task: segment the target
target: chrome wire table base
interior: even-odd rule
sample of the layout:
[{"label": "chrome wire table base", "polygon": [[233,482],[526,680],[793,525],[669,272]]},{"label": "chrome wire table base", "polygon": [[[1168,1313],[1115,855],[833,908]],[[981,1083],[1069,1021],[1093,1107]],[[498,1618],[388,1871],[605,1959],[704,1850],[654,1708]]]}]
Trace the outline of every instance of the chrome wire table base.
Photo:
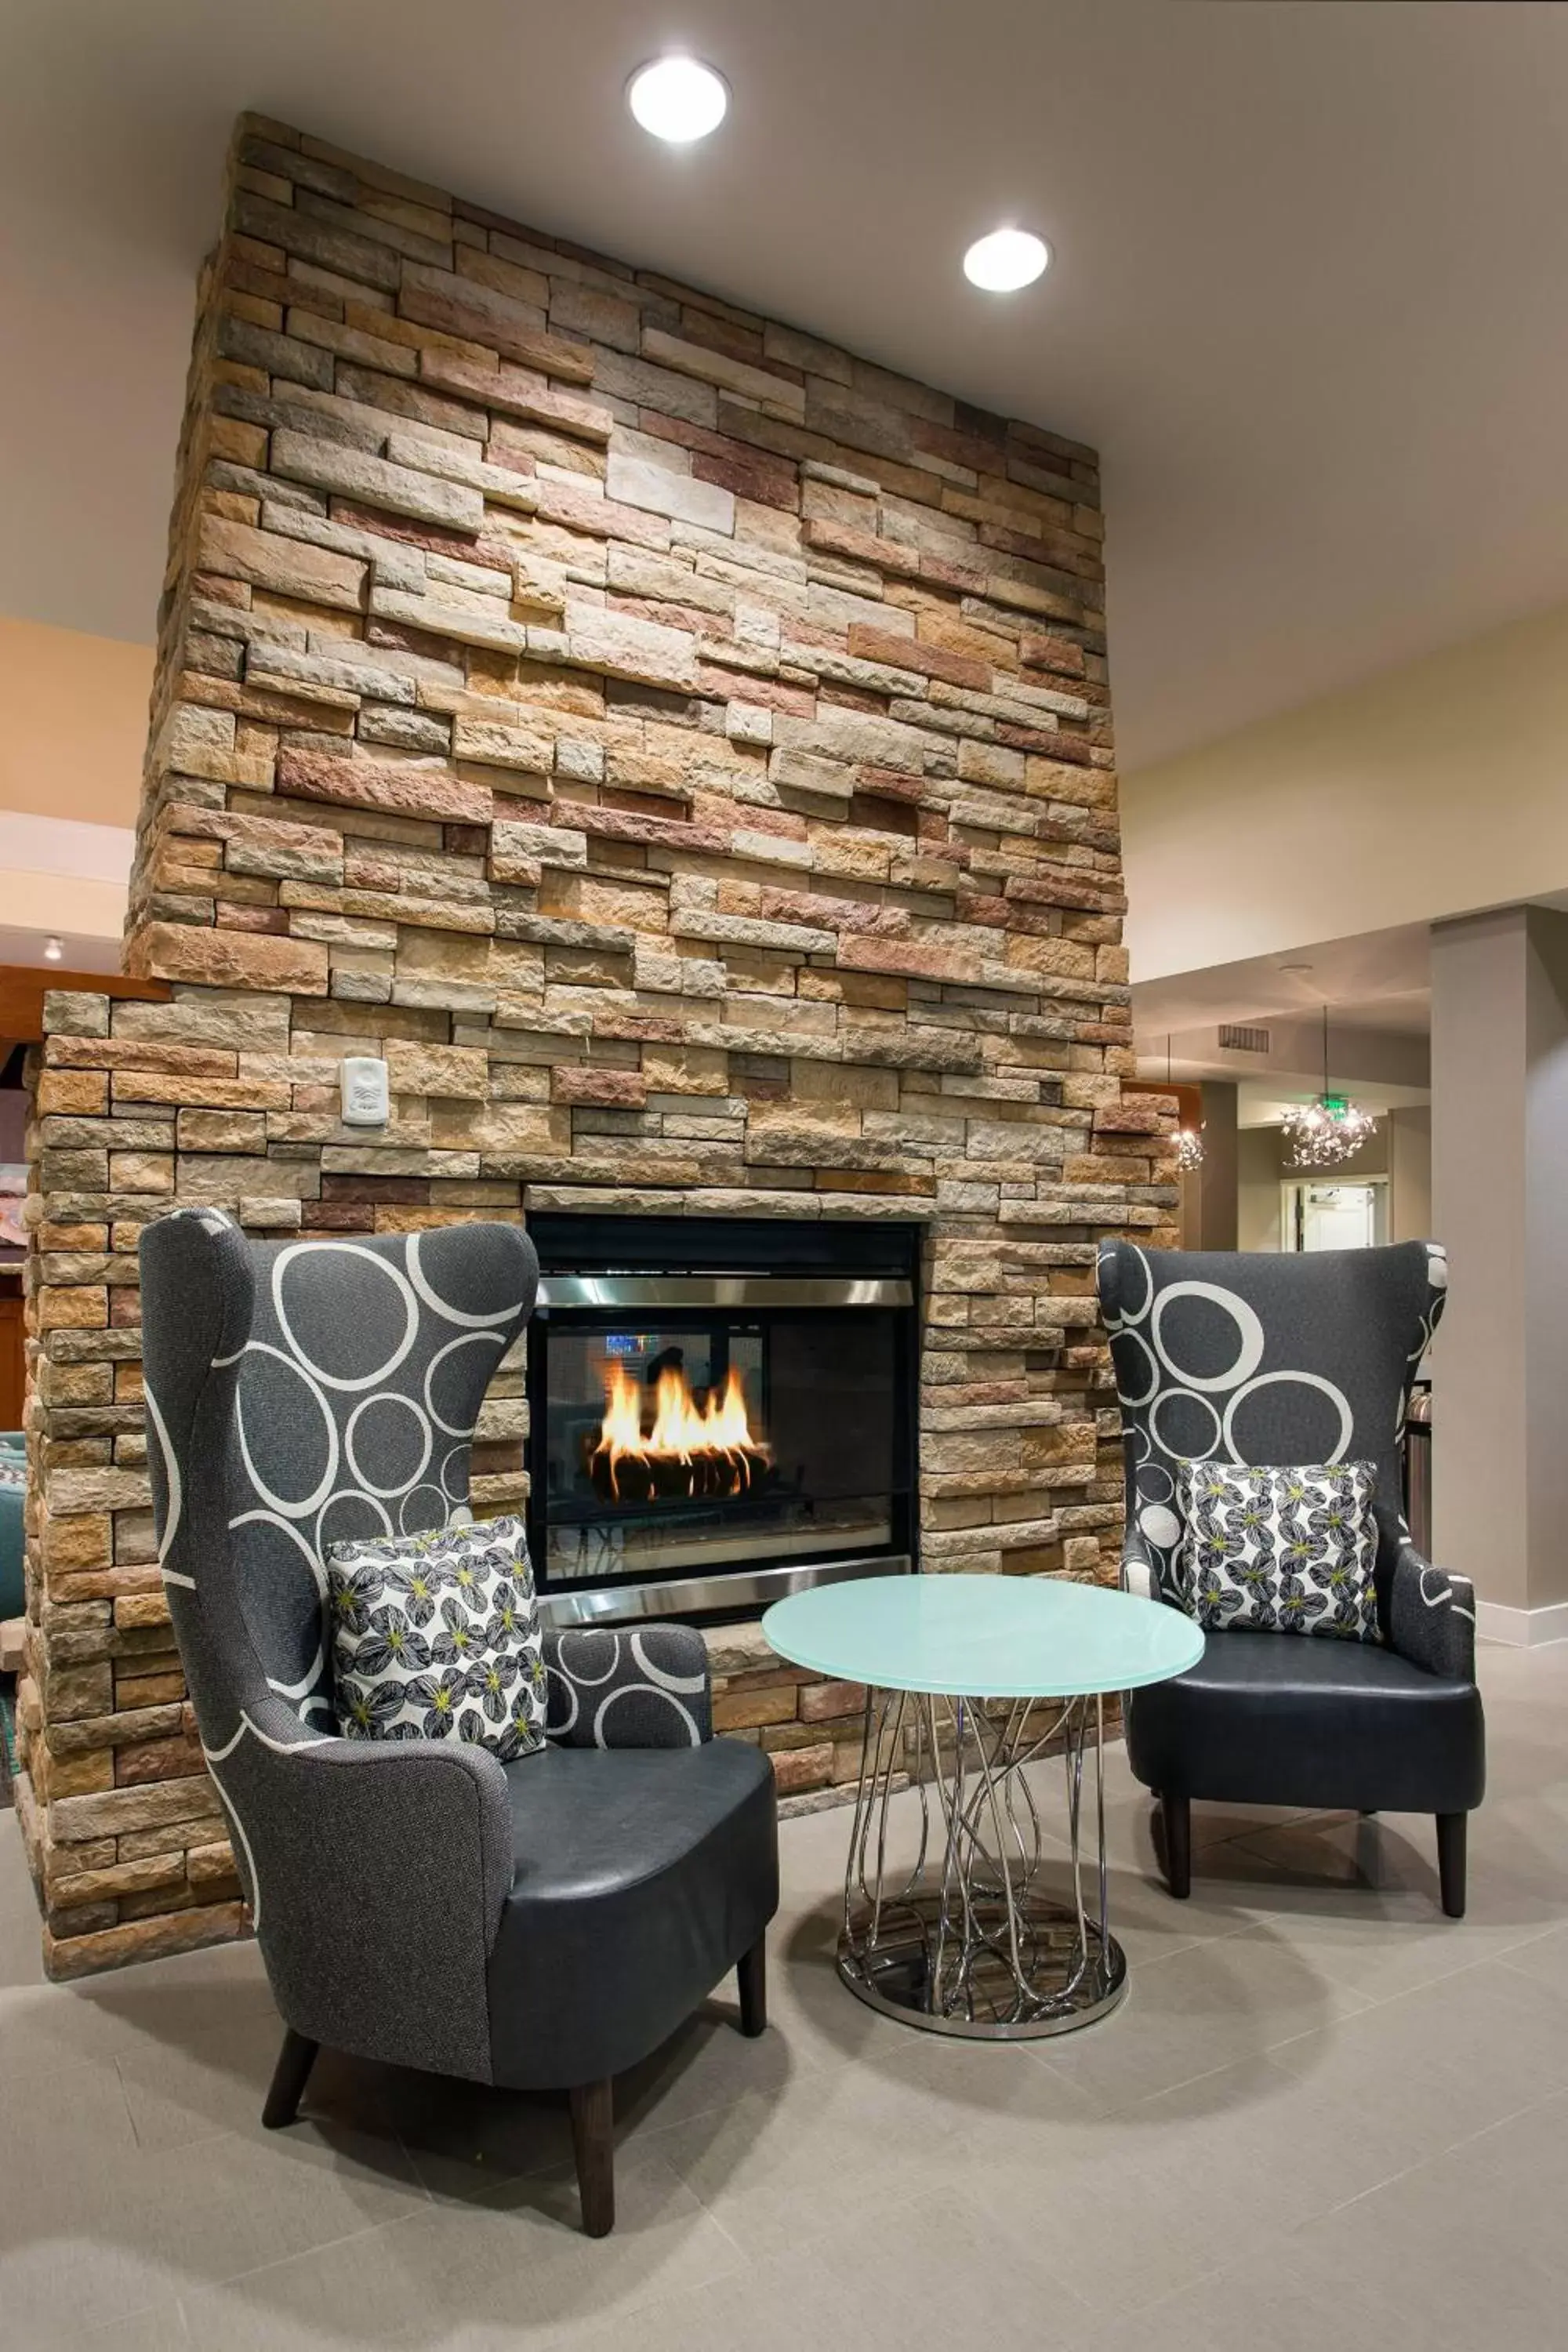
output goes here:
[{"label": "chrome wire table base", "polygon": [[[939,2033],[988,2040],[1034,2039],[1074,2030],[1110,2012],[1126,1992],[1126,1961],[1108,1928],[1102,1748],[1103,1701],[1093,1694],[1059,1702],[1017,1699],[991,1713],[982,1702],[896,1691],[868,1692],[861,1762],[847,1873],[838,1971],[858,1999],[912,2025]],[[1068,1841],[1067,1900],[1047,1897],[1039,1884],[1046,1858],[1036,1792],[1024,1772],[1061,1740]],[[918,1853],[908,1867],[894,1863],[891,1799],[905,1789],[918,1811]],[[1095,1846],[1087,1899],[1082,1837],[1086,1761],[1091,1769]]]}]

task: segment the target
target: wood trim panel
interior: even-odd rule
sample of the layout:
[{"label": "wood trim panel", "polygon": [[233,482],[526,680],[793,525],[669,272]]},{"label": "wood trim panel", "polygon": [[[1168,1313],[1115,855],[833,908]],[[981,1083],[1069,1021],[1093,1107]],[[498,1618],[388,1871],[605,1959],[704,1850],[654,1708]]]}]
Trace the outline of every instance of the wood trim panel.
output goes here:
[{"label": "wood trim panel", "polygon": [[172,992],[166,983],[63,969],[0,965],[0,1038],[11,1044],[41,1042],[44,1036],[43,1001],[46,992],[66,991],[159,1002],[169,1001]]}]

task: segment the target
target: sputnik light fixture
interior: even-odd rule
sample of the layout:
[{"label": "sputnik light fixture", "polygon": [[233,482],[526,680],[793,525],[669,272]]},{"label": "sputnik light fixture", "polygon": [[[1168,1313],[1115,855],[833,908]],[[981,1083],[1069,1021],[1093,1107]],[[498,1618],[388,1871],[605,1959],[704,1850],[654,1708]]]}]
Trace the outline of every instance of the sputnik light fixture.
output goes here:
[{"label": "sputnik light fixture", "polygon": [[1289,1165],[1301,1170],[1338,1165],[1352,1155],[1376,1130],[1376,1118],[1349,1097],[1330,1092],[1328,1009],[1325,1004],[1322,1014],[1323,1053],[1323,1083],[1321,1095],[1310,1103],[1288,1106],[1281,1118],[1281,1127],[1291,1145]]}]

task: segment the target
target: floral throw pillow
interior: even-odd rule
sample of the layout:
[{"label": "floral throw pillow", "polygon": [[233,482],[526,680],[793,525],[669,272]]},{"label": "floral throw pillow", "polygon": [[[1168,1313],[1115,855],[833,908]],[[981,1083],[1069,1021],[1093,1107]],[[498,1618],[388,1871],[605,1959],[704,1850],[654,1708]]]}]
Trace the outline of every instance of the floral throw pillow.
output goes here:
[{"label": "floral throw pillow", "polygon": [[1181,1465],[1176,1496],[1184,1526],[1177,1573],[1185,1607],[1205,1629],[1268,1630],[1368,1641],[1378,1639],[1373,1570],[1378,1535],[1372,1507],[1376,1472],[1370,1462],[1298,1466],[1254,1466],[1208,1461]]},{"label": "floral throw pillow", "polygon": [[459,1739],[486,1748],[507,1762],[542,1746],[547,1695],[539,1614],[522,1520],[509,1517],[403,1537],[343,1540],[331,1546],[327,1558],[336,1713],[342,1736],[371,1740]]}]

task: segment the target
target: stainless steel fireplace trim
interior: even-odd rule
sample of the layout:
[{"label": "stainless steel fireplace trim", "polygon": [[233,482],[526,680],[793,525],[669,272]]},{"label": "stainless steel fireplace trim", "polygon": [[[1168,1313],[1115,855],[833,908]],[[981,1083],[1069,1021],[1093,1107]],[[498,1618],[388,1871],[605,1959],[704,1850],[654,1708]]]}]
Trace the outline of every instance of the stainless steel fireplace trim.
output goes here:
[{"label": "stainless steel fireplace trim", "polygon": [[879,1555],[814,1563],[795,1561],[777,1567],[605,1588],[547,1590],[540,1594],[541,1616],[554,1626],[591,1626],[770,1603],[795,1591],[866,1577],[915,1572],[910,1554]]},{"label": "stainless steel fireplace trim", "polygon": [[907,1307],[913,1305],[913,1285],[904,1278],[834,1276],[583,1275],[551,1274],[540,1281],[537,1304],[538,1311],[607,1308],[670,1308]]}]

